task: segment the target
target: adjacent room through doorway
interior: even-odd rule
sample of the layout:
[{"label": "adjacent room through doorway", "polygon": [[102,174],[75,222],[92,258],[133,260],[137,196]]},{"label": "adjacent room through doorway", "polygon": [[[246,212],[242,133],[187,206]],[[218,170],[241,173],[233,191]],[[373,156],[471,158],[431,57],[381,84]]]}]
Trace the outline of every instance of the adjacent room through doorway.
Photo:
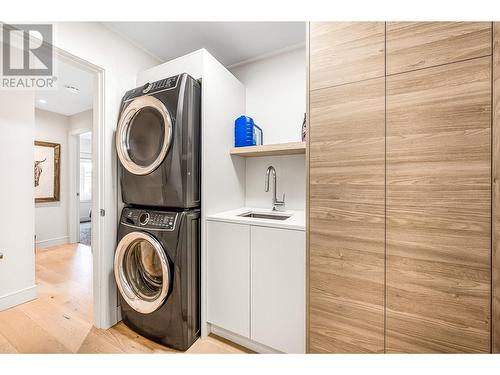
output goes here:
[{"label": "adjacent room through doorway", "polygon": [[78,213],[79,217],[79,243],[87,246],[91,246],[91,232],[92,204],[92,132],[87,132],[79,135],[79,193],[77,194],[79,198],[79,209]]},{"label": "adjacent room through doorway", "polygon": [[[93,110],[96,76],[69,60],[60,58],[57,62],[57,88],[50,90],[40,90],[35,93],[34,172],[35,218],[36,280],[39,292],[38,299],[22,305],[22,314],[26,314],[36,324],[47,330],[46,324],[60,329],[49,331],[60,344],[59,352],[75,352],[80,350],[94,323],[92,281],[93,277],[92,234],[92,149]],[[75,334],[66,335],[69,329]]]}]

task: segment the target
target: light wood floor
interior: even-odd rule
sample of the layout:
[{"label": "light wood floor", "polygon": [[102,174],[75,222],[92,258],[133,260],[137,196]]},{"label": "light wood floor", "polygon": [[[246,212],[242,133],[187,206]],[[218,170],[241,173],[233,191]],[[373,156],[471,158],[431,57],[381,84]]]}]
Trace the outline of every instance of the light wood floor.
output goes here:
[{"label": "light wood floor", "polygon": [[[70,244],[37,251],[36,258],[36,278],[38,286],[38,298],[34,300],[7,310],[0,312],[0,353],[176,353],[178,352],[155,343],[137,334],[120,322],[108,330],[96,329],[92,324],[92,259],[90,247],[79,244]],[[247,350],[218,337],[210,336],[204,340],[199,340],[186,352],[191,353],[245,353]]]}]

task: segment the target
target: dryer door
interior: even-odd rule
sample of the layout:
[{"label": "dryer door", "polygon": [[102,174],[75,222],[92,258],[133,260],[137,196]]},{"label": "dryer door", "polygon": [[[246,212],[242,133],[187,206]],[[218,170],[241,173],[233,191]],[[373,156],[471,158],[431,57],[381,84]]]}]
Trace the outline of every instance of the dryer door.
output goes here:
[{"label": "dryer door", "polygon": [[123,166],[131,173],[138,175],[145,175],[150,173],[156,169],[164,160],[168,152],[172,138],[172,122],[170,114],[163,103],[154,97],[150,96],[142,96],[132,100],[132,102],[123,110],[118,124],[116,136],[116,146],[118,156]]},{"label": "dryer door", "polygon": [[114,262],[114,273],[118,288],[125,301],[135,310],[141,313],[147,314],[155,311],[162,305],[167,297],[170,285],[170,279],[171,275],[168,260],[165,251],[159,242],[152,236],[144,232],[131,232],[122,238],[117,247]]}]

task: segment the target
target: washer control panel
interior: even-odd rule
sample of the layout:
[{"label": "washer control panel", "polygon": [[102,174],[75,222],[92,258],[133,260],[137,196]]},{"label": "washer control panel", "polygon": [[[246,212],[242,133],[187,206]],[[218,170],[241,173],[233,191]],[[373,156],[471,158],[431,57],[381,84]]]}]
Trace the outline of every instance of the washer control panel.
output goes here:
[{"label": "washer control panel", "polygon": [[167,212],[151,211],[139,209],[124,208],[121,221],[123,224],[152,229],[165,230],[174,230],[176,225],[177,213],[173,212]]}]

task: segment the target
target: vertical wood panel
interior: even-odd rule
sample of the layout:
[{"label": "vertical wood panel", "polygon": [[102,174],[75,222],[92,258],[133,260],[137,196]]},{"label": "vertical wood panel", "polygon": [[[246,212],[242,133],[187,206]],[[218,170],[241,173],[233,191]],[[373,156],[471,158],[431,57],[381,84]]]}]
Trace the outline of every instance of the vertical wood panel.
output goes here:
[{"label": "vertical wood panel", "polygon": [[384,351],[384,284],[385,136],[385,78],[374,79],[310,92],[309,175],[309,329],[309,348],[311,352],[354,353]]},{"label": "vertical wood panel", "polygon": [[500,353],[500,180],[500,84],[500,23],[496,21],[493,25],[493,151],[493,223],[492,230],[493,228],[492,269],[492,284],[493,288],[492,293],[492,349],[493,353]]},{"label": "vertical wood panel", "polygon": [[491,54],[491,22],[387,22],[387,74],[399,73],[483,56]]},{"label": "vertical wood panel", "polygon": [[384,76],[385,72],[385,22],[312,22],[310,26],[310,89],[312,90]]},{"label": "vertical wood panel", "polygon": [[491,168],[491,57],[486,57],[387,77],[387,263],[386,352],[489,352],[490,345]]},{"label": "vertical wood panel", "polygon": [[305,204],[306,208],[306,332],[305,336],[306,344],[306,353],[310,353],[310,345],[309,334],[310,330],[309,307],[310,303],[309,298],[309,283],[310,265],[309,261],[310,257],[309,250],[310,227],[309,222],[309,206],[310,208],[309,197],[310,176],[309,171],[310,171],[309,162],[310,138],[309,136],[310,132],[309,127],[310,129],[310,25],[309,21],[306,25],[306,70],[307,74],[306,81],[306,140],[305,138],[306,146],[305,164],[306,184],[306,200]]}]

